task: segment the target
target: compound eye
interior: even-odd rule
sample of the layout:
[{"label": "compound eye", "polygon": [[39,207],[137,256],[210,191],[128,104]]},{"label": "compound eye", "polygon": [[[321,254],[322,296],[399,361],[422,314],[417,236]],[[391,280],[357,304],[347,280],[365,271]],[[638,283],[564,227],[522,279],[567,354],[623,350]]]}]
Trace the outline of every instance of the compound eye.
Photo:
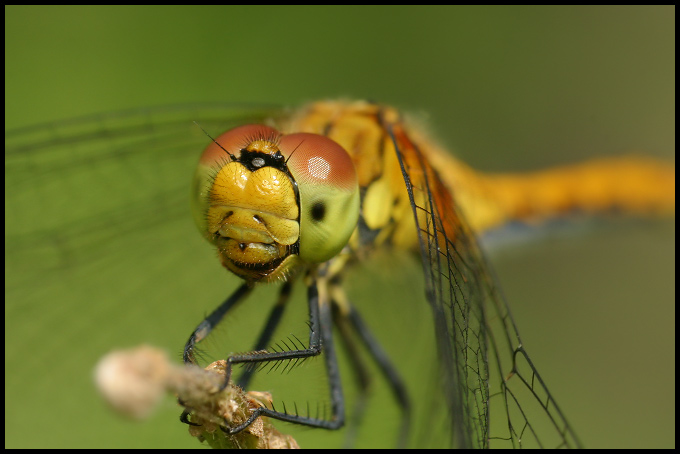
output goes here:
[{"label": "compound eye", "polygon": [[281,137],[279,147],[287,162],[288,169],[298,185],[300,197],[300,257],[307,262],[318,263],[328,260],[337,254],[345,246],[357,224],[359,213],[359,195],[358,180],[353,162],[348,154],[339,144],[324,136],[306,133],[296,133]]},{"label": "compound eye", "polygon": [[288,167],[298,183],[317,185],[329,185],[345,191],[353,191],[357,186],[357,178],[354,165],[348,153],[336,142],[324,136],[307,133],[296,133],[283,136],[280,141],[280,147],[283,153],[288,159]]}]

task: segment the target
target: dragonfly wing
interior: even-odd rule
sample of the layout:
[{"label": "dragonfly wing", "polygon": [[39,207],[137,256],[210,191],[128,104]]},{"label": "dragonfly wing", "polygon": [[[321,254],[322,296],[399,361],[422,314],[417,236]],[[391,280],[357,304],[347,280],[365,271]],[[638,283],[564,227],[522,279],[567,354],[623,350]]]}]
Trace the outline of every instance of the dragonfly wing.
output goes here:
[{"label": "dragonfly wing", "polygon": [[489,265],[478,245],[476,238],[458,209],[452,195],[417,146],[411,142],[400,123],[393,123],[390,129],[416,221],[426,282],[426,296],[433,311],[438,348],[441,388],[435,395],[446,402],[447,414],[437,425],[449,434],[451,446],[459,447],[579,447],[580,443],[555,402],[523,347],[506,301],[494,283]]},{"label": "dragonfly wing", "polygon": [[189,190],[187,179],[208,139],[194,121],[207,130],[218,132],[246,121],[261,121],[273,112],[273,108],[216,104],[196,104],[133,110],[99,115],[7,131],[5,135],[5,155],[6,217],[12,221],[5,224],[6,256],[12,257],[14,266],[26,266],[32,275],[41,266],[57,268],[64,265],[82,263],[83,256],[95,256],[97,248],[109,244],[109,240],[150,227],[149,223],[163,224],[172,219],[187,217]]},{"label": "dragonfly wing", "polygon": [[[221,104],[168,107],[99,115],[9,131],[5,134],[5,290],[6,337],[9,341],[5,359],[11,389],[22,390],[12,404],[15,421],[23,421],[40,402],[52,402],[55,408],[80,414],[91,410],[81,402],[90,400],[90,374],[96,358],[114,346],[154,339],[155,345],[179,348],[177,330],[191,328],[186,319],[200,316],[191,304],[203,302],[206,306],[222,297],[230,284],[226,271],[216,266],[212,251],[197,234],[190,215],[190,180],[201,151],[210,140],[191,122],[196,121],[206,130],[218,132],[246,121],[268,118],[272,109]],[[77,395],[80,399],[60,398]]]}]

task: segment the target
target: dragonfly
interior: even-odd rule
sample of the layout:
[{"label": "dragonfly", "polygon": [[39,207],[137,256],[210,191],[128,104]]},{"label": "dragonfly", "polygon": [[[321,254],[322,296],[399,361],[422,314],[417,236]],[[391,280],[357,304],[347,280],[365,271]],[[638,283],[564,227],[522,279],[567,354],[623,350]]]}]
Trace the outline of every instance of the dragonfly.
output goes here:
[{"label": "dragonfly", "polygon": [[[551,218],[577,210],[596,212],[614,208],[639,214],[674,211],[674,168],[644,158],[603,160],[527,175],[484,175],[456,160],[392,108],[369,102],[317,102],[293,112],[268,106],[198,105],[125,112],[6,132],[6,178],[9,185],[61,171],[60,180],[46,185],[36,199],[12,205],[22,230],[6,232],[6,251],[19,271],[31,269],[37,257],[45,269],[77,269],[85,260],[106,261],[121,235],[134,236],[186,215],[185,182],[168,169],[189,169],[207,138],[191,121],[208,131],[236,130],[237,140],[217,137],[203,154],[192,191],[193,213],[202,235],[216,245],[223,265],[246,281],[194,331],[185,349],[184,361],[194,362],[195,347],[233,306],[245,299],[256,282],[284,280],[278,299],[252,352],[231,356],[232,363],[293,362],[323,353],[330,381],[332,415],[322,419],[303,412],[263,408],[255,414],[333,430],[360,418],[356,409],[347,421],[330,325],[337,325],[346,345],[362,344],[377,365],[402,411],[400,443],[413,442],[417,422],[411,416],[418,403],[428,409],[426,436],[440,435],[443,445],[462,447],[514,446],[579,447],[581,443],[529,357],[476,236],[508,221]],[[420,255],[436,348],[436,380],[427,383],[429,400],[413,401],[394,359],[386,356],[343,289],[343,274],[378,249],[404,249]],[[289,221],[283,230],[294,236],[275,248],[257,248],[256,261],[245,265],[243,253],[250,248],[248,241],[219,243],[244,231],[223,222],[227,214],[208,215],[209,204],[219,199],[210,189],[230,163],[237,163],[249,172],[276,169],[278,181],[290,183],[288,202],[273,204],[294,212]],[[293,348],[268,348],[274,328],[289,300],[290,284],[297,279],[307,284],[311,331],[308,345],[296,338]],[[151,165],[162,180],[156,184],[140,184],[110,179],[102,162],[124,162],[131,179],[148,177]],[[339,185],[326,190],[343,200],[338,207],[316,199],[319,181],[303,188],[316,175],[335,175],[340,168]],[[89,184],[68,207],[45,204],[51,190]],[[315,243],[303,243],[303,234],[328,216],[335,220],[330,227],[322,226]],[[249,224],[271,224],[271,207],[248,219]],[[316,155],[305,147],[321,139],[319,147],[331,149],[330,155]],[[238,380],[246,386],[257,368],[250,367]],[[9,282],[7,292],[27,285],[19,280]],[[242,152],[251,145],[278,150],[270,154],[258,149]],[[160,216],[149,216],[150,202],[159,208]],[[330,234],[338,235],[333,246],[325,250]],[[618,182],[623,180],[639,182],[623,189]],[[251,420],[237,428],[225,424],[226,431],[242,430]],[[366,373],[359,362],[355,363],[356,375]],[[105,197],[94,182],[104,182]],[[311,161],[318,163],[313,172],[308,169]]]}]

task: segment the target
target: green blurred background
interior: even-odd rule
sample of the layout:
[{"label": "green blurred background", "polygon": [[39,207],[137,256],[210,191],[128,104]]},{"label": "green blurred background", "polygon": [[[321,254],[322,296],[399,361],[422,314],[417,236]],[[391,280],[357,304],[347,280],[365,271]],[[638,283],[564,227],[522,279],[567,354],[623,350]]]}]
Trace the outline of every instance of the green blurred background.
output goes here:
[{"label": "green blurred background", "polygon": [[[666,7],[267,7],[5,7],[5,129],[124,108],[197,101],[260,102],[294,105],[321,98],[368,98],[427,115],[437,136],[466,161],[483,170],[520,170],[634,150],[675,159],[675,8]],[[655,223],[617,222],[495,252],[492,256],[527,349],[586,447],[670,447],[675,445],[674,220]],[[88,319],[88,311],[64,313],[57,295],[38,306],[22,307],[20,298],[5,303],[5,447],[196,447],[196,442],[175,427],[178,409],[169,399],[152,420],[141,424],[126,422],[107,411],[90,384],[91,369],[99,356],[107,350],[146,341],[178,353],[190,329],[217,302],[216,296],[179,310],[160,298],[145,309],[138,301],[121,301],[119,311],[97,320]],[[88,342],[88,330],[110,332],[104,343]],[[224,283],[214,280],[211,296],[225,294]],[[32,323],[47,312],[52,323]],[[160,311],[156,324],[144,325]]]}]

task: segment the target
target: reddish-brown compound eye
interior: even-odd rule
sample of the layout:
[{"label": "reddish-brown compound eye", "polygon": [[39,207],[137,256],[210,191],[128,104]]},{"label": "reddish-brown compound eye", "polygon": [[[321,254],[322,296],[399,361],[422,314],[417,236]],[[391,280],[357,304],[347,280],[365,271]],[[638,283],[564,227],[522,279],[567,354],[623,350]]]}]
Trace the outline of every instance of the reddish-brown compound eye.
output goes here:
[{"label": "reddish-brown compound eye", "polygon": [[354,165],[349,155],[339,144],[324,136],[306,133],[297,133],[283,136],[279,142],[279,148],[287,160],[288,168],[298,185],[300,197],[300,257],[307,262],[318,263],[328,260],[337,254],[346,244],[356,225],[359,213],[359,194],[358,181]]},{"label": "reddish-brown compound eye", "polygon": [[346,151],[334,141],[324,136],[307,133],[297,133],[283,136],[280,141],[280,149],[287,159],[289,169],[299,184],[326,185],[331,185],[341,190],[353,191],[358,184],[354,164]]}]

